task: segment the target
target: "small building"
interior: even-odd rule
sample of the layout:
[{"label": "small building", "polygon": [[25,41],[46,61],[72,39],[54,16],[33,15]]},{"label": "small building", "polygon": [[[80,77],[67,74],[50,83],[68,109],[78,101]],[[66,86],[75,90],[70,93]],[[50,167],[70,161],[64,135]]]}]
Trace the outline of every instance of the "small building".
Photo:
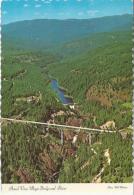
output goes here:
[{"label": "small building", "polygon": [[69,105],[70,108],[74,110],[75,109],[75,105]]}]

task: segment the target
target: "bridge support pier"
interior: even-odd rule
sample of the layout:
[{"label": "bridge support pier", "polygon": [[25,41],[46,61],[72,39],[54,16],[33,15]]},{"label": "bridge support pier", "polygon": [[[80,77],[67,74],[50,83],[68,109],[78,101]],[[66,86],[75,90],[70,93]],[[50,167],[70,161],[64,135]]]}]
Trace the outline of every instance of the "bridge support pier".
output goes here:
[{"label": "bridge support pier", "polygon": [[64,135],[63,130],[59,131],[61,132],[61,145],[65,144],[64,143]]},{"label": "bridge support pier", "polygon": [[88,139],[89,145],[92,145],[92,134],[90,132],[88,135]]}]

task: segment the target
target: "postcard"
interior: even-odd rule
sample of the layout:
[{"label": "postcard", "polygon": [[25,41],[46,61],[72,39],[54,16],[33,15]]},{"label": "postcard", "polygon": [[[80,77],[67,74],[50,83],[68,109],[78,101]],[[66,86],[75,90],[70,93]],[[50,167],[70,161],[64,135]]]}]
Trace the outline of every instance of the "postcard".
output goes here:
[{"label": "postcard", "polygon": [[3,0],[1,4],[1,121],[1,188],[3,192],[20,193],[24,194],[29,191],[39,193],[71,193],[100,194],[118,194],[133,195],[133,147],[132,103],[133,95],[132,48],[133,4],[132,0]]}]

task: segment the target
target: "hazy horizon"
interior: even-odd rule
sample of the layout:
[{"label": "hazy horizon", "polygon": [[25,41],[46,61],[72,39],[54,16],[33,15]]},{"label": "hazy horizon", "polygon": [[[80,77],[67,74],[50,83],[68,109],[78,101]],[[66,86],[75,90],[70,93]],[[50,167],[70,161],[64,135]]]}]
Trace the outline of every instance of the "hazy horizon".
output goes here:
[{"label": "hazy horizon", "polygon": [[67,18],[63,19],[57,18],[36,18],[32,19],[18,20],[11,22],[7,23],[3,23],[2,25],[6,25],[15,23],[27,21],[42,20],[55,20],[59,21],[74,20],[87,20],[98,19],[107,17],[122,16],[128,15],[132,15],[133,14],[125,13],[127,14],[113,15],[109,15],[97,17],[91,18],[82,18],[84,19],[78,18]]},{"label": "hazy horizon", "polygon": [[27,20],[42,19],[55,19],[59,20],[78,19],[87,19],[98,18],[108,16],[121,15],[128,14],[132,14],[132,1],[130,0],[124,0],[124,2],[121,1],[123,0],[114,1],[116,0],[40,0],[36,1],[24,0],[3,0],[2,5],[2,24],[7,24],[15,22]]}]

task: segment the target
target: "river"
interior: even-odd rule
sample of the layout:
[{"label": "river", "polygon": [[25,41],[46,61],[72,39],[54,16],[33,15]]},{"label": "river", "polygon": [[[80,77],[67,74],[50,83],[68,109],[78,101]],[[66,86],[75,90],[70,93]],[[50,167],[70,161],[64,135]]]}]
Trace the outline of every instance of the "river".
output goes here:
[{"label": "river", "polygon": [[51,85],[52,89],[56,92],[60,101],[65,105],[70,105],[74,104],[72,98],[66,96],[66,93],[65,95],[66,91],[62,89],[61,89],[59,85],[57,80],[53,79],[51,81]]}]

